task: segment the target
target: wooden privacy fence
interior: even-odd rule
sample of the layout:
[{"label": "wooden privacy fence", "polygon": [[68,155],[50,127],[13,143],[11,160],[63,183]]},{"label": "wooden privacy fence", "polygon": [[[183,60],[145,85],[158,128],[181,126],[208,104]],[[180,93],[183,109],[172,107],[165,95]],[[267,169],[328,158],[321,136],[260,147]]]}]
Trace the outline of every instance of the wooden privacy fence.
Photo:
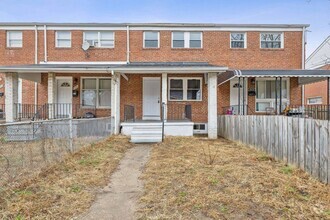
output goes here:
[{"label": "wooden privacy fence", "polygon": [[330,177],[330,121],[301,118],[295,118],[284,116],[242,116],[222,115],[218,117],[218,135],[227,139],[241,142],[255,147],[271,155],[276,159],[285,161],[286,163],[294,165],[304,170],[316,178],[325,183],[330,183]]}]

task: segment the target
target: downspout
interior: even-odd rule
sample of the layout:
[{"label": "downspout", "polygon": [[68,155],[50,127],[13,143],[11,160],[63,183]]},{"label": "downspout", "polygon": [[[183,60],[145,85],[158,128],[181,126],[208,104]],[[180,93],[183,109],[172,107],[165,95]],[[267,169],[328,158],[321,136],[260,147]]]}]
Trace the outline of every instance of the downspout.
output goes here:
[{"label": "downspout", "polygon": [[47,63],[47,27],[48,26],[44,25],[44,62]]},{"label": "downspout", "polygon": [[[38,62],[38,28],[36,24],[35,27],[35,62],[33,63],[37,64]],[[38,84],[36,81],[34,84],[35,89],[34,94],[34,101],[35,109],[35,113],[37,113],[38,95]]]},{"label": "downspout", "polygon": [[[303,27],[302,38],[302,67],[303,71],[305,68],[305,51],[306,37],[305,33],[306,31],[306,27]],[[305,85],[302,85],[302,105],[305,105]]]},{"label": "downspout", "polygon": [[129,31],[129,27],[127,24],[127,53],[126,51],[127,55],[127,58],[126,56],[127,60],[126,61],[128,65],[130,62],[130,40]]}]

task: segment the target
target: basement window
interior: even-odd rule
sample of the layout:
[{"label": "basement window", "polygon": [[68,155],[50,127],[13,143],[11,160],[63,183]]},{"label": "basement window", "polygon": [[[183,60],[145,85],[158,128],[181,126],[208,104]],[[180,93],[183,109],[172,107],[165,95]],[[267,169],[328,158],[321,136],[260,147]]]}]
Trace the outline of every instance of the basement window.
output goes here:
[{"label": "basement window", "polygon": [[193,133],[200,134],[206,134],[207,132],[207,125],[204,123],[195,123],[193,129]]}]

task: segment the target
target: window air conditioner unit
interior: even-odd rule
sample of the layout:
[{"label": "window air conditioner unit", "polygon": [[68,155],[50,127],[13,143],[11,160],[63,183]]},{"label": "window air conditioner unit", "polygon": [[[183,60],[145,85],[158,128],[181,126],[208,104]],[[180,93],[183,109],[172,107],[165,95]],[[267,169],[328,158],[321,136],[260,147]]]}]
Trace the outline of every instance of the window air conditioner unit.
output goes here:
[{"label": "window air conditioner unit", "polygon": [[88,42],[90,46],[91,47],[95,47],[97,43],[95,40],[86,40],[86,42]]}]

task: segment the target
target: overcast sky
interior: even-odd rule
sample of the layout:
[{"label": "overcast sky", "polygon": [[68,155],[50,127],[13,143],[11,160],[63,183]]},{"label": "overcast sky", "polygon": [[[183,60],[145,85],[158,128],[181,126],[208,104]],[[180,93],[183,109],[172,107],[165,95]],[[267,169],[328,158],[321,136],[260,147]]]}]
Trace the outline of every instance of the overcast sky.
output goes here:
[{"label": "overcast sky", "polygon": [[307,54],[310,54],[326,37],[330,35],[330,0],[0,0],[0,21],[5,22],[31,22],[35,21],[42,22],[144,22],[186,22],[209,23],[268,23],[278,24],[283,23],[310,24],[308,36]]}]

